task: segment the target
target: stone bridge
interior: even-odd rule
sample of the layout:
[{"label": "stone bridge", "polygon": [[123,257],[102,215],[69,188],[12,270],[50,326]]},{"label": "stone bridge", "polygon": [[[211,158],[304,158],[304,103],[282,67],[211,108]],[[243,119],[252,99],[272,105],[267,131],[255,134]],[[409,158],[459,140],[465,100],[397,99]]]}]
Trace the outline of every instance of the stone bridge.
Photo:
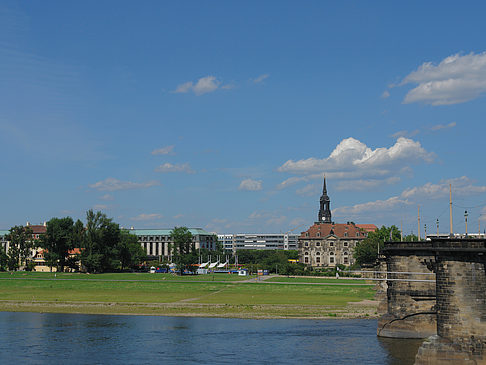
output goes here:
[{"label": "stone bridge", "polygon": [[486,364],[486,240],[474,238],[439,238],[423,242],[400,242],[386,243],[382,258],[382,265],[388,273],[385,303],[380,306],[385,312],[379,320],[377,332],[378,336],[401,338],[427,338],[419,349],[416,359],[416,364]]}]

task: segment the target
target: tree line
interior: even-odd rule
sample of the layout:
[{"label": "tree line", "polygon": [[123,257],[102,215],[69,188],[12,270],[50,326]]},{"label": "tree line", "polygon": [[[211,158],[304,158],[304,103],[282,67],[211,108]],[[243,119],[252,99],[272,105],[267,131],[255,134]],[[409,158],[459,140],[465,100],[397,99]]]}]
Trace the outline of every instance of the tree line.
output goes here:
[{"label": "tree line", "polygon": [[9,242],[8,252],[0,246],[0,270],[17,270],[21,268],[32,270],[35,264],[31,257],[32,249],[42,248],[46,265],[61,272],[68,268],[78,270],[80,263],[85,271],[92,273],[113,271],[137,268],[146,258],[145,252],[139,243],[136,236],[123,229],[110,218],[103,213],[98,211],[88,210],[86,214],[86,226],[78,219],[75,223],[71,217],[53,218],[46,223],[46,232],[37,239],[34,239],[31,227],[18,226],[12,227],[6,237]]}]

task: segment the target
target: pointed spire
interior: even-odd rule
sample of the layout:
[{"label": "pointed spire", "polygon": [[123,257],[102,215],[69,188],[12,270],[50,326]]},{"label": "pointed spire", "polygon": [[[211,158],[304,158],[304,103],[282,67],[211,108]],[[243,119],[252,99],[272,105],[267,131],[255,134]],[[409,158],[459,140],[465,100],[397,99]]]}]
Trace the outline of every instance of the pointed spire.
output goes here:
[{"label": "pointed spire", "polygon": [[324,173],[323,186],[323,195],[327,195],[326,181],[326,177]]}]

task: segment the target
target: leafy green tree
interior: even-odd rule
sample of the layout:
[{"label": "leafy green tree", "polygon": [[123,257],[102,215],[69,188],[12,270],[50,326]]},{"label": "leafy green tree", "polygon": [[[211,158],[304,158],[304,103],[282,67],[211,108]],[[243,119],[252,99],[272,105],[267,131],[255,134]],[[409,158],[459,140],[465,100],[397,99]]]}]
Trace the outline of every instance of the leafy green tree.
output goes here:
[{"label": "leafy green tree", "polygon": [[112,271],[117,267],[119,262],[118,257],[117,246],[120,241],[120,230],[119,225],[115,223],[99,210],[96,214],[93,210],[89,210],[86,215],[87,223],[83,238],[83,249],[81,255],[81,261],[88,272],[101,272]]},{"label": "leafy green tree", "polygon": [[121,270],[128,268],[133,268],[137,267],[140,263],[146,259],[146,254],[144,250],[141,246],[136,235],[131,234],[127,231],[122,230],[120,236],[120,240],[117,246],[118,255],[119,261],[120,259]]},{"label": "leafy green tree", "polygon": [[8,261],[8,257],[5,249],[6,248],[2,246],[4,245],[0,245],[0,271],[4,271],[7,269]]},{"label": "leafy green tree", "polygon": [[384,241],[400,241],[401,237],[399,229],[394,225],[390,227],[383,226],[374,232],[369,233],[367,238],[357,244],[354,250],[354,256],[358,265],[374,264],[378,257],[378,252],[382,250],[384,246]]},{"label": "leafy green tree", "polygon": [[31,250],[33,246],[32,229],[28,227],[18,226],[13,226],[9,231],[6,237],[7,241],[9,241],[9,249],[7,253],[7,263],[9,270],[15,270],[19,269],[23,265],[27,265],[27,262],[31,254]]},{"label": "leafy green tree", "polygon": [[188,268],[193,270],[192,264],[197,263],[197,255],[195,251],[195,246],[193,242],[193,237],[191,233],[187,227],[175,227],[171,232],[170,238],[173,242],[172,247],[172,256],[173,260],[177,265],[182,275],[184,269]]},{"label": "leafy green tree", "polygon": [[71,217],[67,217],[63,218],[53,218],[47,222],[46,229],[46,233],[41,236],[40,242],[40,246],[46,250],[44,257],[48,266],[52,267],[55,266],[58,272],[63,272],[68,260],[69,250],[74,249],[74,222]]}]

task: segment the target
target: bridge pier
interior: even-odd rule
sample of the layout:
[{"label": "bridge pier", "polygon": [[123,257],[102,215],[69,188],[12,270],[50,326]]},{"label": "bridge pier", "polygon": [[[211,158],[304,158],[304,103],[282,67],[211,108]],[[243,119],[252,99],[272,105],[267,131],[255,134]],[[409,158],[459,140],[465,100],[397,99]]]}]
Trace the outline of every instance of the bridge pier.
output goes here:
[{"label": "bridge pier", "polygon": [[397,243],[386,243],[384,252],[386,263],[387,279],[386,312],[379,318],[377,331],[377,335],[381,337],[402,338],[426,338],[436,333],[436,321],[435,306],[436,302],[435,277],[433,270],[435,259],[431,252],[422,250],[424,242],[401,242]]},{"label": "bridge pier", "polygon": [[415,365],[444,364],[486,364],[486,239],[452,239],[436,239],[431,242],[431,249],[435,251],[436,263],[437,315],[437,335],[428,338],[421,346],[416,357]]}]

